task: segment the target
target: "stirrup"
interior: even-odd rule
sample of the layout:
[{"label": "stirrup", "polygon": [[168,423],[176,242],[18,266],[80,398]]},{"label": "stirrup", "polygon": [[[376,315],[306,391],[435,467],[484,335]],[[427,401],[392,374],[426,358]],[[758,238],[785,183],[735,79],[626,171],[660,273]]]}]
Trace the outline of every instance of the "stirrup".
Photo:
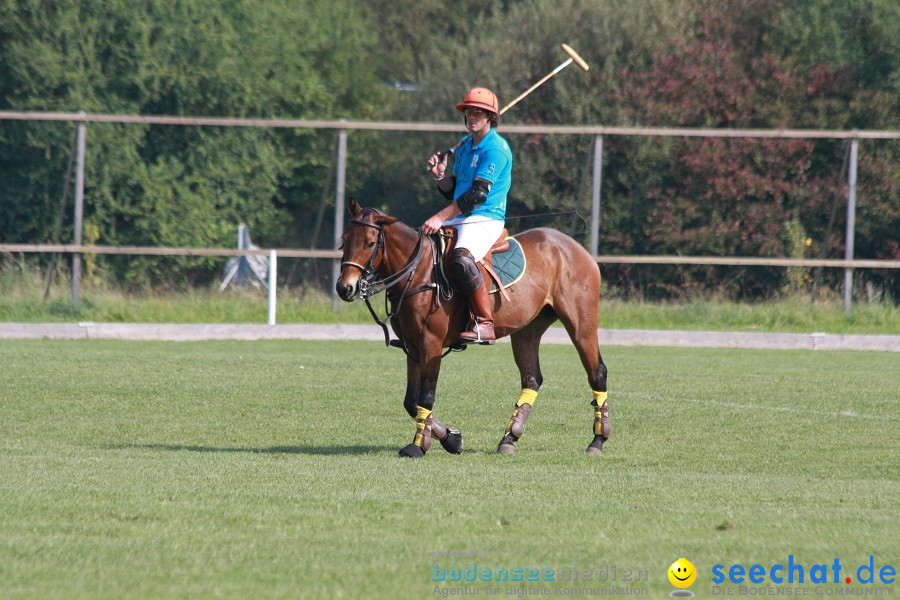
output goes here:
[{"label": "stirrup", "polygon": [[482,340],[481,335],[481,326],[476,322],[474,330],[476,337],[473,341],[462,337],[463,334],[470,333],[474,332],[467,330],[461,333],[457,343],[466,344],[494,345],[496,341],[496,338],[492,340]]}]

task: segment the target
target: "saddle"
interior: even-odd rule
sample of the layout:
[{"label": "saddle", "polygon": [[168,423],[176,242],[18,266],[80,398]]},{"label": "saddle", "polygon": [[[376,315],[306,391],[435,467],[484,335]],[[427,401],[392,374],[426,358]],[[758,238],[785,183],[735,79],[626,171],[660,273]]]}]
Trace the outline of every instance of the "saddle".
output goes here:
[{"label": "saddle", "polygon": [[[489,277],[506,301],[510,301],[510,297],[504,288],[504,283],[494,270],[492,265],[493,263],[492,255],[506,252],[510,247],[510,243],[508,239],[508,229],[504,228],[496,242],[491,247],[483,258],[477,261],[484,277]],[[458,232],[456,228],[451,226],[446,226],[441,228],[440,237],[443,241],[442,256],[440,263],[442,271],[445,269],[447,258],[455,246],[458,236]]]}]

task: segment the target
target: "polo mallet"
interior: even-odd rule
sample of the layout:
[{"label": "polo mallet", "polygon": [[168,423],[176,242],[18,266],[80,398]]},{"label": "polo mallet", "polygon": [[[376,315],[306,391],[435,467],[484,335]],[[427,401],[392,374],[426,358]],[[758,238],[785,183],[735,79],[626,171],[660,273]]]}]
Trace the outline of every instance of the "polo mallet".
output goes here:
[{"label": "polo mallet", "polygon": [[508,110],[543,84],[574,61],[579,67],[585,71],[589,71],[589,65],[568,45],[564,43],[561,46],[562,50],[568,54],[569,58],[558,66],[552,71],[546,75],[527,90],[504,107],[499,114],[502,115]]},{"label": "polo mallet", "polygon": [[[516,98],[500,110],[499,115],[502,115],[516,104],[523,99],[558,73],[574,62],[585,71],[589,71],[589,66],[579,54],[569,45],[562,43],[561,48],[570,57],[562,63]],[[471,136],[467,136],[453,147],[441,153],[439,157],[442,162],[447,155],[454,155],[457,149],[463,145]],[[426,171],[430,171],[431,167],[426,167]]]}]

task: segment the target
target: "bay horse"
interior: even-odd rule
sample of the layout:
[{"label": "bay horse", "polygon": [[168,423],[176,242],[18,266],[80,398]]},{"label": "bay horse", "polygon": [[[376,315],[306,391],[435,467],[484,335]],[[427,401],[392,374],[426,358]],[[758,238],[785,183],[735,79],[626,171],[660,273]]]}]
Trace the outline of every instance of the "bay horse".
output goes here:
[{"label": "bay horse", "polygon": [[[401,346],[407,354],[407,385],[403,406],[417,424],[413,442],[400,450],[401,457],[423,458],[435,436],[449,453],[462,453],[462,434],[445,425],[434,416],[435,393],[442,359],[450,349],[458,349],[458,338],[469,318],[467,302],[461,293],[447,298],[440,288],[437,236],[429,236],[376,209],[362,207],[351,197],[348,207],[351,219],[342,237],[342,262],[336,290],[342,300],[349,302],[359,297],[365,299],[386,289],[392,309],[381,321],[369,304],[374,319],[385,329],[388,320],[397,338],[392,344]],[[513,454],[543,380],[539,363],[539,346],[542,335],[557,319],[562,322],[581,359],[592,392],[594,412],[593,439],[585,451],[599,454],[610,435],[607,396],[607,369],[600,355],[597,334],[601,274],[591,255],[576,240],[551,228],[532,228],[513,237],[522,245],[528,267],[518,283],[506,289],[509,299],[490,294],[497,339],[509,335],[521,379],[521,393],[498,447],[499,454]]]}]

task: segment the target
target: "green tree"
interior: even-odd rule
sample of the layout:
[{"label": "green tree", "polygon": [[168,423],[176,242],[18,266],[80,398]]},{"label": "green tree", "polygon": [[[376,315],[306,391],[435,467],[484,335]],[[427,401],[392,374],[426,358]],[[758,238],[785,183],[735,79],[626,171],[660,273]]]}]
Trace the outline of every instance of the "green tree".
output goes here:
[{"label": "green tree", "polygon": [[[223,3],[108,0],[95,3],[3,0],[0,10],[0,36],[4,41],[0,64],[0,106],[11,109],[230,117],[373,118],[381,91],[364,59],[376,39],[351,1],[295,3],[276,0],[235,0]],[[320,132],[265,129],[119,125],[90,125],[84,219],[99,229],[98,243],[197,246],[232,245],[237,222],[248,222],[257,240],[273,245],[294,242],[307,226],[330,157],[333,136]],[[39,242],[49,235],[68,151],[70,128],[57,125],[16,123],[6,125],[0,144],[3,178],[1,239]],[[158,259],[151,261],[118,259],[117,268],[127,282],[142,282],[152,261],[151,279],[208,278],[213,261]],[[336,9],[345,16],[337,22],[330,18]]]},{"label": "green tree", "polygon": [[[838,192],[835,179],[846,147],[844,143],[825,142],[688,139],[649,147],[642,141],[626,141],[615,147],[650,164],[628,165],[628,176],[614,178],[613,198],[625,197],[625,202],[614,205],[610,251],[621,248],[640,253],[785,256],[791,252],[783,232],[796,217],[819,244],[842,252],[842,237],[825,238],[831,200]],[[726,3],[696,2],[696,25],[689,37],[672,39],[665,50],[655,55],[652,67],[629,69],[623,80],[621,102],[640,124],[670,126],[768,128],[886,128],[893,123],[884,103],[896,105],[897,95],[887,90],[867,88],[858,73],[866,72],[866,64],[819,64],[803,54],[784,54],[784,48],[773,42],[772,25],[792,19],[796,6],[753,0],[734,0]],[[866,200],[860,204],[857,232],[857,256],[886,258],[897,252],[887,228],[898,228],[896,178],[888,174],[888,164],[896,164],[896,154],[886,143],[880,147],[868,146],[865,160]],[[784,270],[696,268],[674,270],[660,268],[651,270],[651,287],[662,297],[690,293],[691,287],[724,289],[738,296],[754,298],[769,295],[784,287]],[[625,267],[612,269],[614,280],[626,283],[638,269]],[[897,283],[882,274],[866,273],[889,288]],[[845,9],[834,6],[832,18],[839,20]]]},{"label": "green tree", "polygon": [[[900,4],[893,0],[643,0],[508,0],[500,3],[417,1],[228,0],[221,2],[0,0],[0,109],[104,112],[108,113],[360,119],[459,123],[459,134],[350,131],[346,189],[364,204],[381,207],[417,226],[443,202],[423,168],[428,154],[452,145],[465,130],[453,104],[474,84],[494,88],[504,105],[565,59],[558,43],[570,43],[592,66],[586,74],[571,66],[503,116],[500,132],[508,138],[516,155],[509,216],[545,215],[509,223],[512,229],[547,224],[587,238],[572,215],[546,215],[587,208],[586,185],[592,141],[584,137],[512,134],[503,127],[522,123],[686,126],[898,129]],[[258,129],[90,124],[85,217],[102,244],[232,245],[236,222],[248,222],[256,242],[266,245],[307,246],[329,174],[337,132]],[[827,226],[847,145],[845,141],[729,141],[611,136],[605,141],[601,253],[785,254],[789,231],[804,230],[829,257],[842,254],[842,210],[829,238]],[[52,233],[73,133],[71,124],[3,122],[0,135],[0,240],[42,242]],[[898,142],[861,143],[856,250],[863,257],[898,258]],[[726,289],[738,296],[759,297],[785,287],[783,270],[665,269],[604,268],[613,285],[662,296],[682,295],[687,286]],[[215,275],[222,261],[126,260],[111,261],[119,277],[129,283],[203,281]],[[900,299],[900,282],[892,272],[864,274]],[[412,93],[391,87],[394,82],[415,82]],[[330,210],[323,229],[331,232]]]}]

